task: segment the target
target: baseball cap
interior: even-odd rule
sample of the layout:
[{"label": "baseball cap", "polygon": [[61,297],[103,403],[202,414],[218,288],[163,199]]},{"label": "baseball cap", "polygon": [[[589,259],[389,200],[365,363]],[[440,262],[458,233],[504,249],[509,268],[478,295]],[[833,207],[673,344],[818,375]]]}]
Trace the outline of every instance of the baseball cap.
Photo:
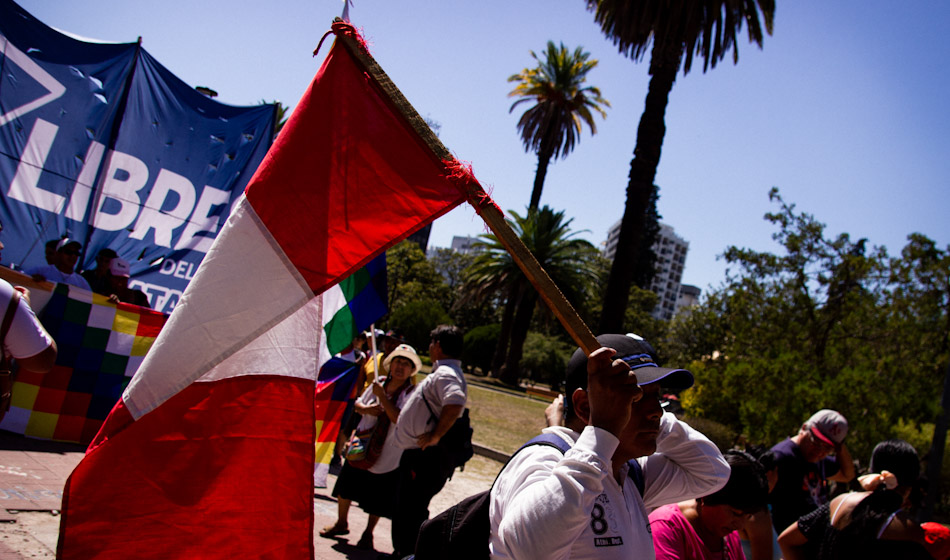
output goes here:
[{"label": "baseball cap", "polygon": [[67,246],[74,245],[80,250],[82,246],[80,242],[67,238],[69,237],[64,237],[57,243],[56,247],[56,251],[60,251],[64,250]]},{"label": "baseball cap", "polygon": [[130,277],[130,266],[128,262],[123,259],[119,258],[113,258],[110,262],[110,272],[113,276],[122,277]]},{"label": "baseball cap", "polygon": [[805,426],[815,437],[827,444],[833,446],[839,445],[846,437],[849,428],[846,418],[840,413],[830,409],[822,409],[815,413],[806,421]]},{"label": "baseball cap", "polygon": [[[639,385],[643,385],[663,381],[662,386],[677,390],[687,389],[693,385],[694,379],[692,373],[687,370],[678,368],[666,368],[658,366],[655,350],[647,341],[635,334],[629,333],[624,335],[620,334],[604,334],[596,337],[597,341],[604,347],[612,348],[617,351],[613,359],[620,359],[628,363],[635,374]],[[567,376],[568,380],[582,376],[586,380],[588,355],[579,347],[574,353],[569,361],[567,368]],[[586,381],[580,386],[586,387]]]},{"label": "baseball cap", "polygon": [[421,361],[413,347],[406,344],[399,344],[391,353],[387,355],[382,366],[388,370],[392,360],[396,357],[402,357],[408,359],[413,363],[415,368],[413,373],[418,372],[421,368]]}]

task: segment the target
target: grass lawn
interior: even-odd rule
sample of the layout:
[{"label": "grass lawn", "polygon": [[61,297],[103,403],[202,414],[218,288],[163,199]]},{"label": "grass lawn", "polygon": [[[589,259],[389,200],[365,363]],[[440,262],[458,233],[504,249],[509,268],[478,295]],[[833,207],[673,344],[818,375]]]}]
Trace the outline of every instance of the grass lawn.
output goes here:
[{"label": "grass lawn", "polygon": [[468,388],[468,404],[472,425],[474,430],[473,441],[478,443],[509,454],[515,451],[524,443],[539,433],[545,427],[544,410],[549,403],[497,390],[488,389],[470,384]]}]

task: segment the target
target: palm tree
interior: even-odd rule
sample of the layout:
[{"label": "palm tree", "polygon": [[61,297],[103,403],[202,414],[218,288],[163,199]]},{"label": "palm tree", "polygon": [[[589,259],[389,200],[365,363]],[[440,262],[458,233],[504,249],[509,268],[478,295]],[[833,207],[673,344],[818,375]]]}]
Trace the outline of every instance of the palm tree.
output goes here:
[{"label": "palm tree", "polygon": [[542,60],[533,50],[529,53],[538,63],[535,68],[526,68],[508,78],[508,82],[518,82],[508,97],[520,97],[511,105],[510,112],[523,103],[535,103],[522,114],[517,125],[526,151],[538,154],[538,165],[528,210],[537,210],[547,170],[551,158],[565,157],[573,150],[579,139],[583,123],[587,123],[593,136],[596,132],[593,112],[599,113],[603,119],[607,116],[603,107],[610,107],[609,102],[602,97],[599,88],[585,85],[587,73],[599,64],[596,59],[590,61],[590,54],[579,47],[571,53],[563,43],[559,47],[549,40]]},{"label": "palm tree", "polygon": [[289,115],[288,114],[289,107],[283,105],[282,102],[276,100],[271,102],[261,99],[259,104],[269,104],[274,105],[275,119],[273,133],[273,138],[275,139],[286,123]]},{"label": "palm tree", "polygon": [[760,19],[764,19],[765,31],[771,35],[775,8],[774,0],[639,0],[585,0],[605,34],[611,38],[625,56],[639,61],[650,48],[650,81],[644,110],[638,127],[636,144],[630,169],[626,205],[622,220],[616,255],[609,277],[599,328],[599,332],[624,332],[623,318],[643,236],[644,217],[651,196],[665,132],[665,112],[669,95],[681,64],[685,75],[690,71],[694,55],[703,58],[703,71],[713,67],[731,51],[734,63],[738,60],[737,34],[746,24],[750,41],[762,48],[763,30]]},{"label": "palm tree", "polygon": [[[537,210],[529,210],[525,216],[509,210],[513,229],[569,300],[580,303],[597,283],[597,268],[591,264],[599,256],[599,252],[590,242],[574,238],[579,232],[572,232],[570,226],[572,219],[565,219],[563,211],[556,212],[547,206]],[[501,380],[512,385],[517,384],[520,374],[520,360],[538,295],[502,244],[494,235],[484,234],[476,245],[482,249],[467,272],[466,285],[469,296],[485,298],[515,286],[517,309],[511,324],[510,345]]]}]

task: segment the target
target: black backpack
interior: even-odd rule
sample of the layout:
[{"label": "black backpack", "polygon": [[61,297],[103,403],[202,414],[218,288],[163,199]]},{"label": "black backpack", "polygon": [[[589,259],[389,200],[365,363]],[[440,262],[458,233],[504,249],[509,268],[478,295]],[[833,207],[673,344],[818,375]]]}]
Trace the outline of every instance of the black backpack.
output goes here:
[{"label": "black backpack", "polygon": [[[469,415],[469,409],[465,408],[460,416],[436,445],[442,450],[440,470],[444,477],[450,479],[455,469],[464,470],[464,465],[474,454],[474,449],[472,443],[473,430]],[[431,421],[438,422],[438,418],[434,413],[423,391],[421,396],[424,403],[429,412]]]},{"label": "black backpack", "polygon": [[[455,560],[487,560],[490,556],[488,545],[490,537],[490,489],[466,498],[443,512],[424,522],[419,531],[414,558],[418,560],[441,560],[447,558]],[[552,433],[542,433],[521,446],[512,457],[527,447],[535,445],[545,445],[553,447],[565,454],[571,446],[562,438]],[[642,469],[636,460],[631,460],[628,474],[633,480],[642,497],[644,490],[644,481]]]}]

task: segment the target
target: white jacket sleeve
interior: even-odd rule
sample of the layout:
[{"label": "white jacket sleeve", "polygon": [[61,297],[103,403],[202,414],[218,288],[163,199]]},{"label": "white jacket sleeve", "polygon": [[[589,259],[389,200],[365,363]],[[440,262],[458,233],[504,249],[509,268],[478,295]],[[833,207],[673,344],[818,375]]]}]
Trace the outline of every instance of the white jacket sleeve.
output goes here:
[{"label": "white jacket sleeve", "polygon": [[570,450],[562,455],[560,451],[549,446],[537,445],[529,447],[517,454],[498,477],[492,490],[490,510],[492,558],[522,559],[527,558],[559,559],[568,557],[573,543],[590,523],[590,514],[594,501],[603,491],[605,477],[610,476],[611,470],[610,460],[619,443],[617,438],[605,430],[587,426]]},{"label": "white jacket sleeve", "polygon": [[645,485],[644,504],[650,510],[665,505],[708,495],[723,487],[730,476],[730,468],[717,447],[701,433],[680,421],[672,413],[664,413],[661,419],[660,433],[657,440],[657,451],[652,455],[638,460],[643,468]]}]

